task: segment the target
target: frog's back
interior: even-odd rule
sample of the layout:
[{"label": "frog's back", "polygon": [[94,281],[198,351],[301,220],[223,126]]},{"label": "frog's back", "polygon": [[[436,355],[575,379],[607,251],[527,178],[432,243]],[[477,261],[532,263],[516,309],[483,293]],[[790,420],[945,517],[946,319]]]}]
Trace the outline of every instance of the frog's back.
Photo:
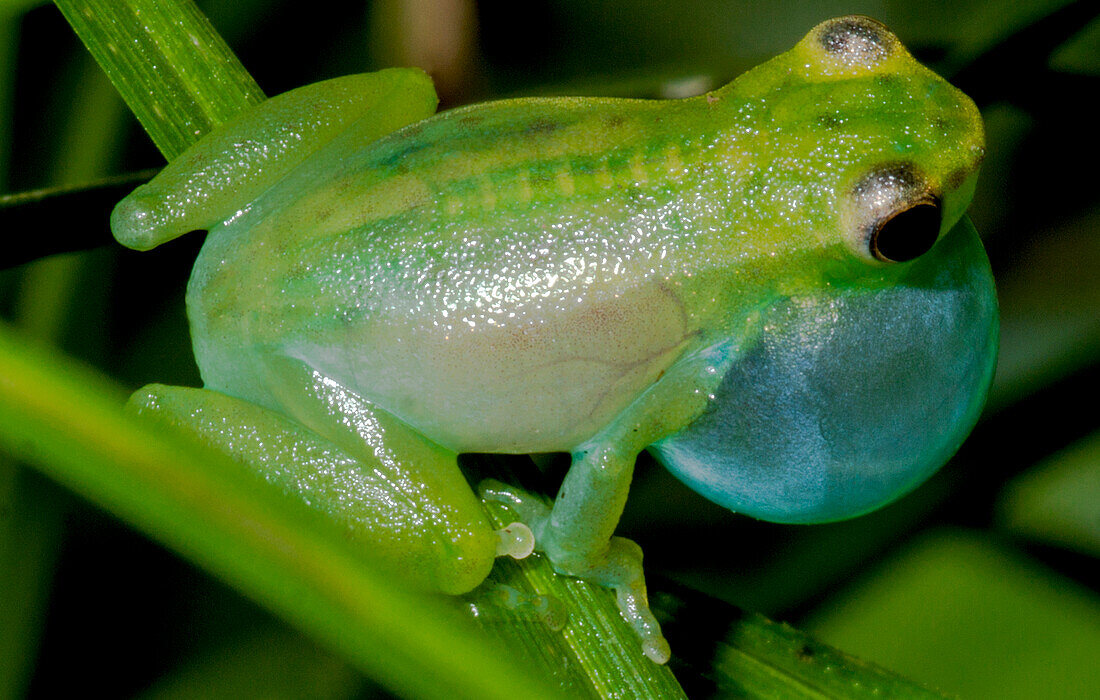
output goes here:
[{"label": "frog's back", "polygon": [[263,402],[257,379],[241,372],[241,354],[292,356],[413,424],[434,439],[457,449],[516,452],[569,449],[605,425],[660,375],[683,350],[694,330],[673,286],[684,251],[693,194],[686,160],[697,145],[679,135],[676,107],[636,101],[550,99],[504,103],[446,113],[396,133],[355,154],[342,153],[338,143],[317,154],[238,218],[212,231],[189,286],[189,307],[199,360],[207,385]]},{"label": "frog's back", "polygon": [[794,48],[711,94],[686,100],[656,102],[565,98],[498,102],[440,114],[357,149],[337,138],[232,219],[212,231],[189,286],[189,305],[197,356],[208,386],[269,404],[261,372],[240,369],[287,355],[357,392],[445,445],[465,450],[526,451],[569,449],[610,423],[682,354],[717,337],[740,341],[744,319],[773,296],[813,295],[836,276],[886,283],[867,243],[884,206],[863,206],[857,194],[879,181],[942,201],[941,223],[957,220],[969,199],[983,150],[980,117],[972,102],[910,56],[884,28],[856,18],[823,25]]}]

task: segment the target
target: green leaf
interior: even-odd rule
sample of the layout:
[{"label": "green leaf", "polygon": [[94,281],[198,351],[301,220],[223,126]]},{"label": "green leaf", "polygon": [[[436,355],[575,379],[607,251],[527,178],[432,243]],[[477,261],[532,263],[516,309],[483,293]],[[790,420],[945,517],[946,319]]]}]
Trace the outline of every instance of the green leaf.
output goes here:
[{"label": "green leaf", "polygon": [[315,700],[361,697],[364,684],[362,677],[338,657],[319,647],[298,633],[285,627],[264,626],[258,630],[250,630],[222,644],[200,650],[141,694],[140,700],[188,700],[194,698],[262,698],[269,700],[311,698]]},{"label": "green leaf", "polygon": [[57,0],[56,4],[111,80],[165,157],[171,160],[214,126],[228,120],[248,106],[264,100],[264,94],[202,13],[188,0]]},{"label": "green leaf", "polygon": [[0,443],[56,480],[195,561],[339,651],[357,667],[399,691],[417,697],[552,697],[556,694],[436,600],[403,589],[367,561],[330,523],[300,504],[281,496],[240,464],[123,412],[124,393],[95,374],[35,347],[5,327],[0,327]]},{"label": "green leaf", "polygon": [[1065,547],[1093,557],[1100,557],[1100,431],[1089,436],[1050,458],[1018,477],[1006,487],[999,500],[997,517],[1001,526],[1014,532],[1041,542]]},{"label": "green leaf", "polygon": [[962,698],[1092,698],[1100,684],[1100,604],[1091,592],[1069,581],[1039,563],[970,531],[946,528],[925,533],[904,550],[886,560],[872,575],[859,581],[816,612],[809,624],[823,639]]}]

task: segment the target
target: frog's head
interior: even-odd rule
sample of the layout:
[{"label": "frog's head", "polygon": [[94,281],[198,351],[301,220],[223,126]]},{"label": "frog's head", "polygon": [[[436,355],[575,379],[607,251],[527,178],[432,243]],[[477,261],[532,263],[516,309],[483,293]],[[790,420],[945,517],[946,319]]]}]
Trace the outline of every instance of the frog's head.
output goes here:
[{"label": "frog's head", "polygon": [[684,429],[652,446],[660,460],[695,490],[732,510],[779,522],[819,522],[853,517],[892,501],[924,481],[952,455],[975,424],[993,373],[997,340],[996,298],[988,261],[972,226],[962,215],[970,201],[984,146],[981,119],[971,100],[914,60],[894,35],[879,23],[862,17],[846,17],[822,23],[789,52],[743,76],[728,88],[767,101],[766,138],[780,155],[766,166],[784,180],[776,192],[801,205],[757,207],[781,213],[768,224],[768,246],[783,251],[771,299],[754,311],[755,323],[704,350],[725,373],[705,412]]},{"label": "frog's head", "polygon": [[771,225],[772,237],[789,250],[818,256],[823,250],[840,259],[860,258],[884,263],[909,261],[927,252],[941,235],[953,227],[970,203],[984,151],[984,129],[979,111],[967,96],[913,58],[899,40],[885,26],[867,17],[852,16],[829,20],[817,26],[791,50],[755,68],[715,94],[729,93],[731,106],[754,114],[759,167],[767,170],[758,179],[770,183],[770,192],[753,193],[755,208],[783,215]]}]

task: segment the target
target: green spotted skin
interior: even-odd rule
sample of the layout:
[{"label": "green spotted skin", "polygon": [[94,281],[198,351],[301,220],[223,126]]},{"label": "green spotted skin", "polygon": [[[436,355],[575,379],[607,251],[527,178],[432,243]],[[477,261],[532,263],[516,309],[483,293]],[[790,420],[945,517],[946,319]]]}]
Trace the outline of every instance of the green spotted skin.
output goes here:
[{"label": "green spotted skin", "polygon": [[608,423],[679,357],[747,326],[754,310],[774,298],[844,277],[889,285],[889,275],[854,251],[844,206],[854,183],[871,169],[910,162],[944,201],[944,231],[964,209],[983,150],[980,116],[968,98],[913,60],[896,40],[875,66],[837,64],[812,34],[795,48],[708,95],[673,101],[567,98],[510,100],[450,111],[406,127],[358,151],[324,148],[251,205],[243,214],[214,229],[195,269],[187,298],[199,359],[207,385],[266,404],[262,376],[241,371],[240,357],[275,352],[296,357],[374,401],[442,444],[460,450],[520,452],[570,449]]}]

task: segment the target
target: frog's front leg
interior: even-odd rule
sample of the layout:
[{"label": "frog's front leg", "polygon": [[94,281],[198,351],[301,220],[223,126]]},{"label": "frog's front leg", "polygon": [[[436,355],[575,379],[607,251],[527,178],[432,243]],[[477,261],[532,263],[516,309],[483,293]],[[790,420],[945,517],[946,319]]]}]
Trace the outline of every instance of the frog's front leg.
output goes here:
[{"label": "frog's front leg", "polygon": [[613,536],[626,503],[636,457],[646,446],[678,430],[702,413],[727,361],[725,348],[701,353],[678,364],[623,414],[618,420],[572,452],[573,461],[551,508],[547,508],[541,501],[520,490],[492,481],[483,482],[479,488],[483,498],[503,503],[513,510],[534,532],[537,550],[546,554],[556,572],[581,578],[614,589],[621,614],[641,638],[643,652],[656,663],[664,663],[670,658],[670,647],[648,605],[640,547],[629,539]]},{"label": "frog's front leg", "polygon": [[612,535],[624,508],[637,452],[629,454],[593,446],[592,450],[575,455],[569,472],[552,507],[548,507],[539,499],[518,489],[488,479],[478,487],[482,498],[507,504],[534,533],[537,550],[545,554],[557,573],[576,577],[610,588],[615,592],[620,612],[641,639],[643,652],[656,663],[666,663],[670,656],[670,647],[661,632],[660,626],[649,608],[643,570],[641,548],[632,540]]},{"label": "frog's front leg", "polygon": [[393,417],[352,396],[343,396],[344,415],[333,416],[349,429],[370,435],[368,441],[338,444],[279,412],[217,392],[204,389],[150,385],[131,396],[130,407],[143,414],[151,414],[196,436],[200,441],[228,454],[295,499],[301,500],[339,525],[350,539],[361,543],[383,563],[425,589],[454,594],[466,592],[484,581],[497,555],[527,556],[533,548],[533,539],[523,526],[493,532],[480,505],[457,467],[455,454],[431,443]]}]

